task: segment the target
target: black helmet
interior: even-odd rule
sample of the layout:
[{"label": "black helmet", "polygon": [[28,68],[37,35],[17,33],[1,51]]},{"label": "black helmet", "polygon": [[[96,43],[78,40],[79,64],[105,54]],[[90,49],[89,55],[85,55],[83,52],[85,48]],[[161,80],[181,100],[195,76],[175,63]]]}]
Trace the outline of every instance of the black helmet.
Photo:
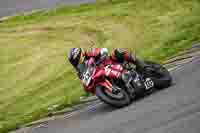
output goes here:
[{"label": "black helmet", "polygon": [[80,48],[71,48],[68,54],[68,59],[71,64],[75,67],[78,65],[81,58],[82,49]]}]

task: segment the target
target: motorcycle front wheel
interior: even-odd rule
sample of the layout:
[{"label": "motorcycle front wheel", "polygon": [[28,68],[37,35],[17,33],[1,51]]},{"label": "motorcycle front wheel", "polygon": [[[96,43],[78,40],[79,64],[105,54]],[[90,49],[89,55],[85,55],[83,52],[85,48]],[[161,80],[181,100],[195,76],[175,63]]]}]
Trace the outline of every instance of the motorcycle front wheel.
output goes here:
[{"label": "motorcycle front wheel", "polygon": [[119,94],[114,94],[109,92],[105,87],[101,86],[97,86],[96,89],[96,94],[99,99],[105,103],[110,105],[114,107],[120,108],[128,105],[131,103],[131,99],[127,92],[125,90],[121,89],[120,90],[118,93]]}]

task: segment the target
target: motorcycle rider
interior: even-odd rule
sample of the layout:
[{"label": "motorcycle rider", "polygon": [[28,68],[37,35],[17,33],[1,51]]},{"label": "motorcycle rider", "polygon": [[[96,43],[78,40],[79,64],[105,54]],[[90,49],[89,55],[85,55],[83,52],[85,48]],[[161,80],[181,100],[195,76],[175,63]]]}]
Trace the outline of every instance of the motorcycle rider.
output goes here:
[{"label": "motorcycle rider", "polygon": [[[87,59],[91,57],[94,57],[96,61],[101,60],[99,59],[103,60],[103,59],[108,56],[108,49],[106,48],[92,48],[87,51],[84,51],[80,48],[71,48],[69,53],[68,54],[68,59],[69,61],[78,72],[78,65],[81,64],[81,63],[84,59],[81,58],[84,57]],[[134,64],[135,64],[137,69],[143,69],[145,67],[145,63],[134,55],[134,54],[129,51],[129,50],[121,48],[117,48],[119,49],[114,49],[110,57],[113,60],[119,63],[124,63],[126,61],[130,62]]]},{"label": "motorcycle rider", "polygon": [[[108,49],[106,48],[92,48],[86,51],[84,51],[80,48],[71,48],[69,53],[68,54],[68,59],[70,63],[71,63],[78,73],[79,78],[81,79],[81,74],[80,69],[82,63],[86,58],[86,60],[90,58],[90,57],[94,57],[96,61],[100,61],[103,60],[108,57],[109,58],[115,62],[119,63],[123,63],[126,61],[135,64],[136,68],[141,70],[144,69],[145,65],[145,63],[134,55],[134,54],[127,49],[120,48],[116,49],[113,50],[111,55],[109,57],[108,53]],[[133,72],[132,75],[127,73],[128,74],[122,74],[120,78],[124,81],[124,82],[129,83],[131,82],[130,79],[133,75]],[[128,83],[127,85],[127,87],[131,87]]]}]

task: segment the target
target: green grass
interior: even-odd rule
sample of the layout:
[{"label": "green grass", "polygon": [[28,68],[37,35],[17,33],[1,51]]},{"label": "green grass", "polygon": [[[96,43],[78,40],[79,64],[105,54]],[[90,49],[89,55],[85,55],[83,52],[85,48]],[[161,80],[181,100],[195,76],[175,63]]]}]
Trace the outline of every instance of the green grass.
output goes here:
[{"label": "green grass", "polygon": [[11,129],[14,129],[20,125],[44,117],[49,113],[48,108],[54,105],[59,105],[55,110],[70,106],[79,102],[79,97],[84,95],[80,82],[76,77],[71,66],[67,61],[66,56],[70,47],[82,47],[87,48],[92,46],[114,48],[119,47],[134,48],[138,55],[143,58],[155,60],[162,63],[166,59],[184,49],[189,47],[194,43],[200,41],[200,0],[111,0],[113,1],[103,0],[105,2],[100,2],[93,4],[85,4],[78,6],[68,6],[60,7],[54,10],[37,12],[26,16],[17,16],[0,22],[0,101],[0,132],[5,132]]}]

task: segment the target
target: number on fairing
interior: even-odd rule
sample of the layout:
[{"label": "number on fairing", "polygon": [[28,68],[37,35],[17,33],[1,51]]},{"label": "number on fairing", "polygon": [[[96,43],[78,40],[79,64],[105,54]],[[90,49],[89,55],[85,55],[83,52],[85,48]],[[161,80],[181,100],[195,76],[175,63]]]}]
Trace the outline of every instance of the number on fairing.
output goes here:
[{"label": "number on fairing", "polygon": [[154,88],[154,82],[149,78],[147,78],[145,82],[144,82],[146,90],[148,90],[152,88],[153,86]]},{"label": "number on fairing", "polygon": [[83,80],[84,84],[86,84],[88,86],[91,80],[90,74],[88,70],[83,74]]},{"label": "number on fairing", "polygon": [[88,80],[90,76],[89,72],[87,72],[89,71],[85,72],[83,76],[84,78],[84,80]]}]

